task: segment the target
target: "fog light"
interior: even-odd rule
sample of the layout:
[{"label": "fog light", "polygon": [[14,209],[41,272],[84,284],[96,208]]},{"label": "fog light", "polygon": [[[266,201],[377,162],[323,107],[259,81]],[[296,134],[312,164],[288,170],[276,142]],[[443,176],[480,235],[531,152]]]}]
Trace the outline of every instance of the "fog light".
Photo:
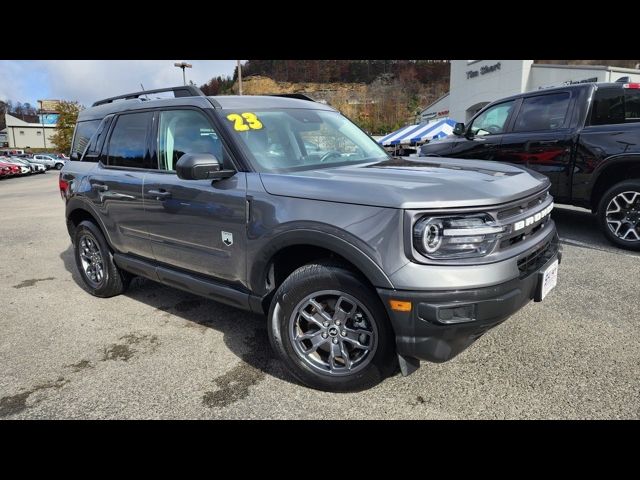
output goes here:
[{"label": "fog light", "polygon": [[449,324],[469,322],[475,320],[475,304],[467,304],[469,305],[464,305],[452,307],[442,307],[438,308],[437,315],[438,320],[442,323]]}]

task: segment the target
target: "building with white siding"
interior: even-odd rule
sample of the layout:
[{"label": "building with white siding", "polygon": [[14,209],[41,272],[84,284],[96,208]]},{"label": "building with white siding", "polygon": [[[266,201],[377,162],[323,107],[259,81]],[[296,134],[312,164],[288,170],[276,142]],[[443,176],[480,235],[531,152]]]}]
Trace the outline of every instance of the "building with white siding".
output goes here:
[{"label": "building with white siding", "polygon": [[6,140],[9,148],[53,148],[52,138],[55,132],[56,124],[38,123],[30,123],[8,114],[5,114],[6,127],[3,131],[6,135]]},{"label": "building with white siding", "polygon": [[450,89],[448,93],[421,111],[419,121],[426,121],[438,118],[447,117],[459,122],[468,122],[474,114],[489,103],[509,96],[539,89],[575,83],[594,82],[640,82],[640,70],[606,66],[582,65],[557,65],[537,64],[532,60],[451,60],[450,65]]}]

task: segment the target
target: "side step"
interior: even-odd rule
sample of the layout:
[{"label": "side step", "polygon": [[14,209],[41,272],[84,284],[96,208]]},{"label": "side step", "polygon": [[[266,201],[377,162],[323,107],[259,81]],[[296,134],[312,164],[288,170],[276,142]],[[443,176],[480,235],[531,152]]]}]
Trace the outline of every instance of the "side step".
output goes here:
[{"label": "side step", "polygon": [[169,286],[176,288],[198,295],[238,308],[251,311],[248,292],[243,292],[232,287],[185,272],[172,269],[162,266],[124,254],[114,253],[114,260],[117,266],[136,275],[142,276]]}]

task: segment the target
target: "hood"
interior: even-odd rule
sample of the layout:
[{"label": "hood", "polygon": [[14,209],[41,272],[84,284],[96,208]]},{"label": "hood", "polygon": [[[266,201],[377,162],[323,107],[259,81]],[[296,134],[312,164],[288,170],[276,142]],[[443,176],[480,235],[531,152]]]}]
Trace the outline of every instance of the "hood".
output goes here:
[{"label": "hood", "polygon": [[495,205],[512,201],[535,193],[550,185],[546,177],[530,170],[498,162],[441,158],[396,158],[379,162],[278,174],[260,173],[265,190],[270,194],[316,200],[406,209],[471,207]]}]

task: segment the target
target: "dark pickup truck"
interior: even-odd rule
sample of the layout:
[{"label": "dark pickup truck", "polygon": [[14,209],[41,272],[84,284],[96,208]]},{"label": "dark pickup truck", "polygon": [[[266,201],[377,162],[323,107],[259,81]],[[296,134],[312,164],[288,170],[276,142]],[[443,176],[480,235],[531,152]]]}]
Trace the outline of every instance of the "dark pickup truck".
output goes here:
[{"label": "dark pickup truck", "polygon": [[621,247],[640,251],[640,83],[591,83],[545,89],[514,96],[491,103],[473,117],[467,125],[458,123],[452,136],[426,144],[420,148],[420,156],[436,156],[500,161],[528,167],[549,177],[552,183],[551,192],[557,202],[589,208],[597,215],[602,231],[609,240]]}]

